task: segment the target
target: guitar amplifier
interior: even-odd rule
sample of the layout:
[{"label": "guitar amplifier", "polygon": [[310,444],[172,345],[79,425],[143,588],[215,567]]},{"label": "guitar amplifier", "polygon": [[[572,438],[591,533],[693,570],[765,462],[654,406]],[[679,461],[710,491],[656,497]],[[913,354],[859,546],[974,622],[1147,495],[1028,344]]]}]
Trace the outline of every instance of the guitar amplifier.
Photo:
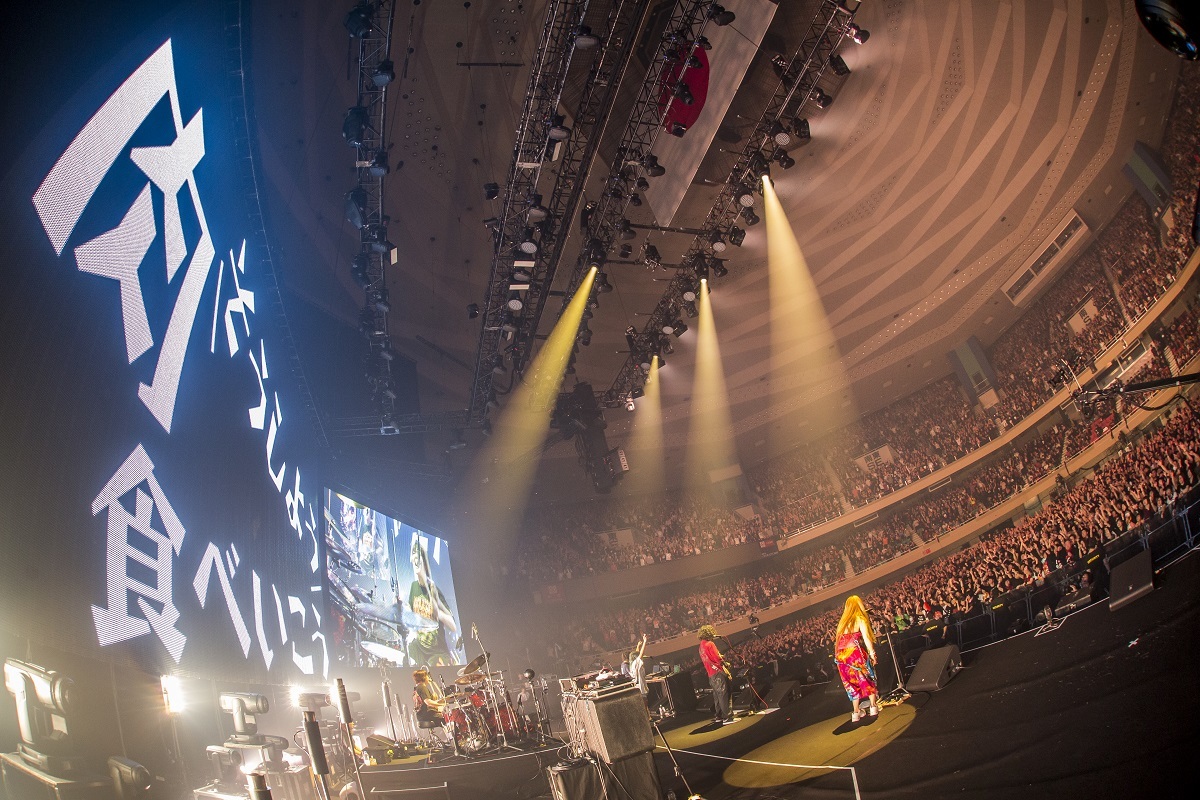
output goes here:
[{"label": "guitar amplifier", "polygon": [[579,693],[563,695],[564,719],[568,721],[568,730],[573,733],[580,731],[584,748],[608,763],[653,750],[654,742],[648,709],[638,688],[631,684],[598,693]]}]

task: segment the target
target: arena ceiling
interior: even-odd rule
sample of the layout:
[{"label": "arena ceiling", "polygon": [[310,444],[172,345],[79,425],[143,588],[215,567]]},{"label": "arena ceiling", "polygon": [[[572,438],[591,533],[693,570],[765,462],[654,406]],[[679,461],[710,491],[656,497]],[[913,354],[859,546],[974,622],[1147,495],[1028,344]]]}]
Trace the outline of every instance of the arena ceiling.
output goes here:
[{"label": "arena ceiling", "polygon": [[[822,81],[835,101],[825,110],[809,107],[812,142],[791,151],[797,165],[772,173],[819,290],[851,385],[842,402],[862,414],[950,373],[947,353],[972,334],[988,345],[1021,314],[999,289],[1073,210],[1097,231],[1133,189],[1120,171],[1136,139],[1158,146],[1175,89],[1178,61],[1145,34],[1128,0],[965,1],[961,0],[863,0],[855,20],[872,35],[861,47],[847,41],[840,50],[851,74]],[[483,301],[491,265],[491,238],[483,223],[497,208],[484,198],[483,184],[506,179],[531,60],[546,12],[546,0],[398,0],[392,48],[400,76],[388,94],[392,170],[385,201],[400,259],[390,276],[392,345],[417,366],[422,413],[462,410],[468,404],[480,328],[465,306]],[[354,182],[353,152],[341,138],[342,116],[355,101],[354,55],[342,20],[352,3],[262,1],[254,4],[254,96],[272,228],[286,289],[309,312],[354,330],[363,299],[348,270],[358,233],[344,221],[342,197]],[[743,247],[727,250],[729,275],[714,284],[714,303],[734,427],[745,464],[822,390],[806,376],[770,377],[765,225],[750,226]],[[702,223],[744,137],[773,87],[772,56],[795,47],[816,6],[814,0],[780,3],[723,121],[671,224],[690,228]],[[593,340],[579,355],[576,378],[606,389],[626,361],[625,327],[642,327],[672,272],[615,263],[608,269],[615,291],[604,296],[592,324]],[[691,390],[693,336],[680,337],[663,379],[668,459],[681,457]],[[337,393],[365,401],[367,389],[358,369],[330,369],[329,359],[306,355],[307,378],[316,385],[337,384]],[[576,458],[572,446],[549,449],[543,479],[589,491],[581,470],[554,468],[557,457]],[[677,262],[691,241],[690,235],[651,233],[665,263]],[[634,415],[609,410],[609,445],[621,445]],[[746,17],[771,0],[732,0],[724,5]],[[436,458],[449,434],[428,434],[427,451]],[[326,403],[326,414],[351,413],[356,402]],[[356,366],[363,352],[349,348],[333,360]],[[450,456],[469,460],[471,446]],[[737,78],[715,71],[713,81]]]}]

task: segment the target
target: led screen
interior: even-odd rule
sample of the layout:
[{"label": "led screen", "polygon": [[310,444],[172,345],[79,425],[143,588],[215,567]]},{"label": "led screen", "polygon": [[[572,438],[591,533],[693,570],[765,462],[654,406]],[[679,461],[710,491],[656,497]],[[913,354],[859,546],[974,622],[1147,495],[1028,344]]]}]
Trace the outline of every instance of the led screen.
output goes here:
[{"label": "led screen", "polygon": [[337,663],[359,666],[438,666],[467,663],[451,570],[448,542],[327,489],[325,503],[327,574],[332,645]]},{"label": "led screen", "polygon": [[[63,14],[59,45],[46,49],[33,26],[4,32],[25,71],[7,77],[16,96],[38,95],[37,111],[4,128],[2,255],[6,290],[0,294],[0,335],[5,343],[0,382],[0,468],[0,534],[0,630],[31,642],[138,665],[148,671],[278,680],[327,675],[319,501],[313,431],[300,396],[256,198],[247,191],[247,128],[231,81],[229,40],[220,3],[165,3],[153,6],[154,14],[114,12],[89,29],[93,14]],[[57,91],[43,92],[48,69],[57,70]]]}]

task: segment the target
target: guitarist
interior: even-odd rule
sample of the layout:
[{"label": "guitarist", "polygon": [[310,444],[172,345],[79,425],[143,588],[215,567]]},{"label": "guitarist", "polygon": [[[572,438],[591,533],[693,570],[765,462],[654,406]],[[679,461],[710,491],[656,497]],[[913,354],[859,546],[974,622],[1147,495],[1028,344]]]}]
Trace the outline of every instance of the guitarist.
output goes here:
[{"label": "guitarist", "polygon": [[728,691],[731,676],[727,663],[715,645],[716,629],[710,624],[704,624],[698,631],[700,657],[708,676],[713,695],[714,723],[719,725],[730,724],[734,722],[730,709]]}]

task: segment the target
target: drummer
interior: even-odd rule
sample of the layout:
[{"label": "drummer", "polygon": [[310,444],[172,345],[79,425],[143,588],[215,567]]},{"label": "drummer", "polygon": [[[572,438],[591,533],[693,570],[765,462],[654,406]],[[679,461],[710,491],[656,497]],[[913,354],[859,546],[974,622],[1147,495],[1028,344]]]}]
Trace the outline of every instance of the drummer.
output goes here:
[{"label": "drummer", "polygon": [[410,555],[414,578],[410,586],[408,605],[416,615],[431,623],[431,627],[418,633],[408,645],[408,655],[416,663],[429,663],[439,667],[455,663],[452,643],[458,632],[457,624],[444,595],[434,582],[427,551],[420,539],[414,535]]},{"label": "drummer", "polygon": [[443,717],[446,706],[446,699],[441,689],[435,681],[430,680],[430,674],[428,668],[420,665],[413,673],[414,686],[413,699],[414,712],[418,723],[435,723],[440,727],[443,722]]}]

